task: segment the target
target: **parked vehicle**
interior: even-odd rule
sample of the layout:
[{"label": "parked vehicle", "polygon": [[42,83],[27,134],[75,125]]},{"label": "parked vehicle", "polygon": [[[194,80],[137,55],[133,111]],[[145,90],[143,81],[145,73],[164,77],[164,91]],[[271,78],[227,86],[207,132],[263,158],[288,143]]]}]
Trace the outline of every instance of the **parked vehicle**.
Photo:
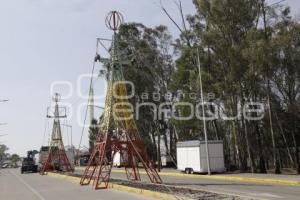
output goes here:
[{"label": "parked vehicle", "polygon": [[[183,171],[190,174],[195,172],[202,173],[207,173],[208,171],[207,163],[206,148],[205,141],[199,141],[197,140],[193,141],[177,142],[177,166],[178,170]],[[216,172],[220,173],[225,171],[224,157],[223,148],[223,141],[217,140],[219,141],[208,141],[209,156],[210,170],[212,172]]]},{"label": "parked vehicle", "polygon": [[25,158],[23,158],[22,162],[21,171],[22,175],[24,172],[28,172],[37,173],[38,171],[38,164],[37,166],[35,160],[34,155],[35,154],[34,151],[28,151],[27,153],[27,157]]},{"label": "parked vehicle", "polygon": [[40,150],[36,157],[38,168],[39,172],[40,171],[43,165],[47,159],[48,156],[49,146],[42,146],[40,149]]}]

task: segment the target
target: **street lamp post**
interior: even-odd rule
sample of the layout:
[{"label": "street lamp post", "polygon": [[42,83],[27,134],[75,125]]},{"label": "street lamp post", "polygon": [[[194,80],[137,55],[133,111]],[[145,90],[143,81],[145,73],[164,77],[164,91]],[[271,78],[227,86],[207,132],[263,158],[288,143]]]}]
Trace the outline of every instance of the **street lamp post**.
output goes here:
[{"label": "street lamp post", "polygon": [[203,120],[203,124],[205,139],[206,153],[207,161],[208,175],[211,175],[210,163],[209,152],[208,141],[206,125],[205,112],[204,99],[202,83],[201,65],[200,61],[200,57],[198,47],[197,49],[197,62],[199,74],[200,94],[201,96],[202,110]]}]

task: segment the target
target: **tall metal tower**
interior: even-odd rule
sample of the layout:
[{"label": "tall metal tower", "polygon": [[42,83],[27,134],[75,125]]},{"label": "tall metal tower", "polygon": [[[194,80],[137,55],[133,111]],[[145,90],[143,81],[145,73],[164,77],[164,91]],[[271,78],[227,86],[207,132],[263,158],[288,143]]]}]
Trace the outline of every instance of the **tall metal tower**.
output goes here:
[{"label": "tall metal tower", "polygon": [[95,146],[86,168],[80,182],[81,185],[89,185],[93,179],[93,187],[96,189],[107,188],[110,178],[111,171],[113,164],[113,159],[116,153],[120,153],[121,159],[125,167],[126,175],[129,180],[140,180],[139,167],[140,162],[152,183],[161,183],[162,181],[155,168],[153,163],[149,159],[147,151],[138,131],[137,126],[133,114],[128,108],[129,102],[125,79],[124,79],[122,67],[122,61],[120,57],[118,43],[117,32],[123,22],[123,17],[118,11],[111,11],[106,18],[106,24],[108,28],[114,31],[114,35],[113,35],[109,59],[99,58],[100,61],[107,65],[109,65],[107,73],[108,85],[105,103],[104,114],[102,121],[100,123],[100,127]]},{"label": "tall metal tower", "polygon": [[54,103],[55,101],[55,108],[54,113],[53,115],[49,115],[50,106],[48,110],[47,118],[53,118],[53,127],[52,131],[51,142],[49,148],[48,155],[46,160],[43,164],[40,173],[41,175],[45,175],[47,171],[62,171],[73,172],[73,169],[70,163],[66,154],[62,138],[60,120],[60,118],[66,118],[66,113],[65,111],[64,115],[60,115],[60,109],[58,105],[58,103],[61,98],[60,96],[57,92],[53,98]]}]

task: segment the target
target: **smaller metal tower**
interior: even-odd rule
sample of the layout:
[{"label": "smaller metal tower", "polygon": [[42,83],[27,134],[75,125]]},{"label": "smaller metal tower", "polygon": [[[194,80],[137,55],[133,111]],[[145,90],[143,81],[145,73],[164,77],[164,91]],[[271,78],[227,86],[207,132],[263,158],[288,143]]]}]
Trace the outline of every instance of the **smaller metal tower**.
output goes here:
[{"label": "smaller metal tower", "polygon": [[54,119],[53,124],[52,136],[47,158],[45,162],[43,164],[40,173],[41,175],[45,175],[48,171],[60,171],[73,172],[73,169],[70,163],[66,154],[62,138],[60,122],[60,118],[66,118],[66,112],[61,117],[60,113],[60,109],[58,105],[58,103],[61,98],[60,96],[57,92],[53,98],[54,103],[55,101],[55,106],[54,115],[48,115],[49,113],[50,107],[48,107],[48,111],[47,116],[48,118],[52,118]]}]

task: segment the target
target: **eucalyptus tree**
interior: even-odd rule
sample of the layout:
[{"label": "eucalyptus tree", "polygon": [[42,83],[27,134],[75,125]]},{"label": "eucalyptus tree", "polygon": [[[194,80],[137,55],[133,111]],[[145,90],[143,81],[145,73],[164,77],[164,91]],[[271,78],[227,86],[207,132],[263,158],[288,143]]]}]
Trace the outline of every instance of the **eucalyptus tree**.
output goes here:
[{"label": "eucalyptus tree", "polygon": [[299,23],[293,20],[289,16],[289,10],[285,9],[281,16],[281,20],[273,26],[275,34],[271,42],[272,56],[271,62],[273,74],[272,72],[271,86],[274,94],[278,100],[281,108],[281,117],[283,117],[281,123],[285,124],[285,132],[289,133],[292,142],[291,143],[294,148],[294,164],[300,174],[299,149],[299,134],[300,108],[299,104],[300,90],[300,70],[299,66],[300,62],[300,27]]},{"label": "eucalyptus tree", "polygon": [[[195,0],[194,3],[197,9],[197,14],[188,18],[190,23],[190,37],[195,41],[190,51],[192,51],[196,48],[200,49],[202,64],[204,71],[204,87],[206,92],[212,92],[216,95],[215,103],[222,103],[225,110],[225,114],[229,116],[239,116],[238,105],[243,105],[248,95],[248,83],[245,77],[249,70],[248,59],[244,58],[242,54],[243,50],[247,45],[246,39],[248,34],[255,29],[259,10],[259,6],[257,1],[243,0],[220,1],[214,0]],[[247,146],[250,142],[244,142],[248,139],[245,136],[245,124],[243,119],[238,117],[232,117],[232,120],[227,122],[218,121],[215,125],[215,130],[220,131],[218,125],[223,127],[223,132],[226,132],[230,135],[223,135],[222,138],[227,138],[227,148],[228,152],[233,152],[231,156],[235,157],[241,170],[246,170],[247,164]],[[175,73],[176,77],[185,76],[190,76],[191,80],[195,80],[197,76],[182,71],[182,73],[178,70],[179,75]],[[198,71],[193,61],[193,56],[191,56],[190,61],[180,65],[183,66],[188,62],[192,62],[192,71]],[[182,54],[182,58],[189,53],[189,50],[184,50]],[[191,85],[196,81],[190,81],[186,84]],[[186,81],[190,80],[182,78]],[[211,135],[216,135],[211,132]]]},{"label": "eucalyptus tree", "polygon": [[[173,144],[168,144],[166,135],[169,124],[165,117],[166,116],[158,116],[157,108],[163,103],[169,102],[165,95],[168,93],[168,87],[174,68],[171,43],[172,39],[167,27],[161,25],[153,28],[147,27],[139,23],[130,23],[126,24],[123,24],[118,34],[122,59],[124,62],[124,68],[123,68],[125,80],[133,82],[134,88],[133,92],[131,87],[127,89],[135,94],[134,98],[129,99],[138,115],[137,124],[140,132],[152,154],[153,155],[160,154],[160,136],[162,135],[164,139],[166,148],[174,146]],[[173,132],[170,136],[173,142]],[[155,140],[157,135],[158,141]],[[142,106],[144,102],[146,106]],[[157,148],[156,147],[156,143],[158,143]]]}]

